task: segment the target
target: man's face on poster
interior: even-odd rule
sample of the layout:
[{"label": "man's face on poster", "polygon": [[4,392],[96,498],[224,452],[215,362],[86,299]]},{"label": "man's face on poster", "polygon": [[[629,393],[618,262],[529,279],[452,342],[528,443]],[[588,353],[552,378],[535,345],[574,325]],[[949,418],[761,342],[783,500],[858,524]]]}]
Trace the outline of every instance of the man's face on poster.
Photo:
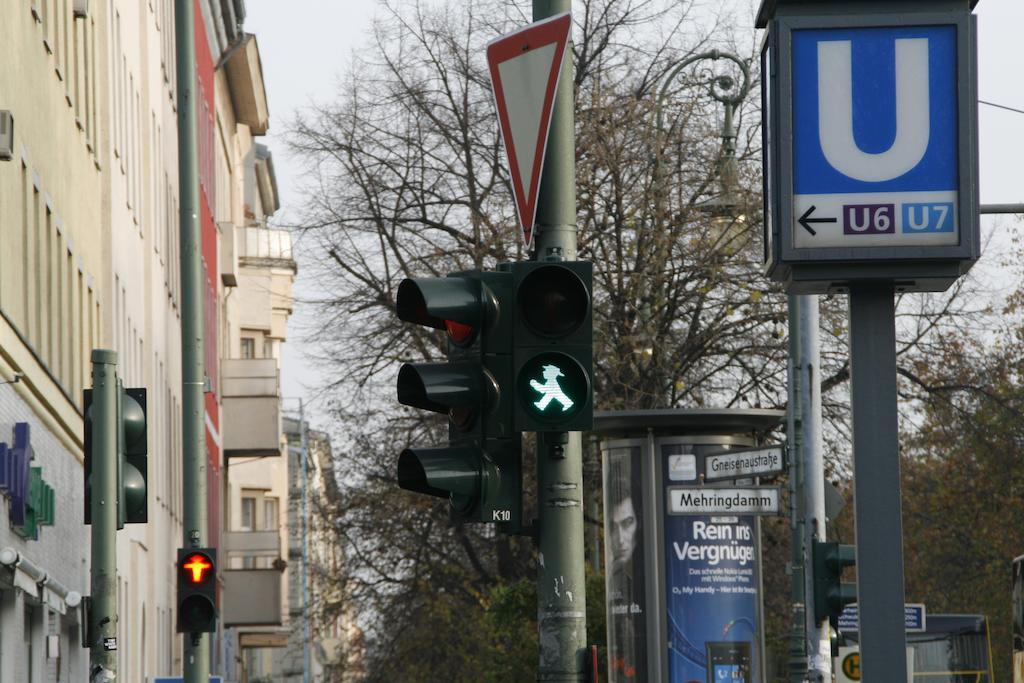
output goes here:
[{"label": "man's face on poster", "polygon": [[631,497],[627,497],[613,507],[611,522],[611,545],[614,562],[621,563],[629,560],[634,550],[636,543],[637,521],[632,499]]}]

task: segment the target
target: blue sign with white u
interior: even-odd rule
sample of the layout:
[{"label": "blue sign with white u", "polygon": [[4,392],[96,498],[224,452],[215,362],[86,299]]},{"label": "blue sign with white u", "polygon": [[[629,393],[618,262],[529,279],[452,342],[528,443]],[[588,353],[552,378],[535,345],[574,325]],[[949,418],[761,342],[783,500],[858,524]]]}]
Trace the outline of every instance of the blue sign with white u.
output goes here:
[{"label": "blue sign with white u", "polygon": [[959,239],[958,212],[957,32],[954,26],[899,27],[793,30],[792,38],[794,247],[798,248],[956,245]]}]

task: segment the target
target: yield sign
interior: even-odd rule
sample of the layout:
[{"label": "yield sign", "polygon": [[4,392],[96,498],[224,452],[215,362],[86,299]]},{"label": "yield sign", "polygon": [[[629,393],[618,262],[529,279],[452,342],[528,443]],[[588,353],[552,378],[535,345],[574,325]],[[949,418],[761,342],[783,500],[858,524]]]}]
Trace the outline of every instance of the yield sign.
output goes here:
[{"label": "yield sign", "polygon": [[567,47],[571,24],[570,14],[566,12],[536,23],[492,41],[487,47],[487,57],[502,136],[510,167],[514,198],[526,245],[532,245],[539,186],[552,114],[554,98]]}]

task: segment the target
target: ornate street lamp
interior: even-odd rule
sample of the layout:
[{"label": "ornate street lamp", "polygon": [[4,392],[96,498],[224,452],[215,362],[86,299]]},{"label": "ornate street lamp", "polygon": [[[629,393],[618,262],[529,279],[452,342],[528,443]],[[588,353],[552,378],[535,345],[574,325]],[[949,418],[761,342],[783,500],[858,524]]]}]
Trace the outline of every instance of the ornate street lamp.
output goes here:
[{"label": "ornate street lamp", "polygon": [[742,75],[740,83],[731,75],[718,75],[713,77],[708,85],[710,97],[724,105],[724,118],[721,132],[722,148],[718,159],[717,172],[720,193],[697,207],[716,223],[730,224],[734,221],[743,222],[746,218],[742,215],[736,215],[736,209],[744,204],[737,195],[736,131],[734,125],[734,112],[750,91],[750,67],[738,56],[717,50],[713,50],[688,57],[674,66],[664,78],[658,92],[656,102],[656,130],[661,139],[658,150],[656,177],[660,201],[664,200],[666,194],[660,166],[661,150],[664,145],[663,103],[675,78],[685,69],[695,63],[706,60],[726,60],[733,63]]}]

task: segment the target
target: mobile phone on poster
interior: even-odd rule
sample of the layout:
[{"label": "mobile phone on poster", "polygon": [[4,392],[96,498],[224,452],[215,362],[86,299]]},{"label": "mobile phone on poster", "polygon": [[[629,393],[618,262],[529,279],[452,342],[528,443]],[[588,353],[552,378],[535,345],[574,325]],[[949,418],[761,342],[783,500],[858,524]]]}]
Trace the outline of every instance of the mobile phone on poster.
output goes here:
[{"label": "mobile phone on poster", "polygon": [[708,683],[752,683],[751,672],[751,643],[745,641],[723,642],[710,642],[706,642]]}]

